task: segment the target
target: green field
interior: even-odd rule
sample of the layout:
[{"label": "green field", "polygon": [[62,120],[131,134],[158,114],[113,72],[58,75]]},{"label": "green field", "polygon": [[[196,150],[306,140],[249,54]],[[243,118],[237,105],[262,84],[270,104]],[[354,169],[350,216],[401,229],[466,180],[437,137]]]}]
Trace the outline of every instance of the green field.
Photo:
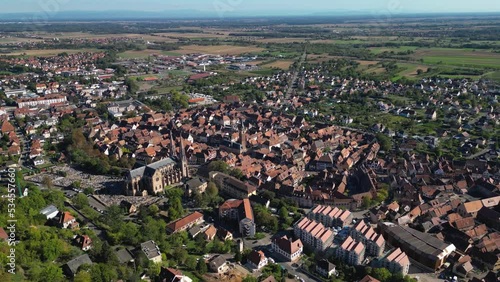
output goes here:
[{"label": "green field", "polygon": [[482,50],[462,49],[440,48],[429,48],[427,49],[418,49],[414,56],[417,59],[423,59],[424,64],[447,65],[460,66],[465,67],[488,68],[500,69],[500,54]]},{"label": "green field", "polygon": [[375,54],[380,54],[384,52],[394,52],[394,53],[410,51],[414,51],[418,49],[418,47],[412,46],[403,46],[394,48],[386,47],[380,47],[370,48],[371,52]]},{"label": "green field", "polygon": [[147,50],[133,51],[127,51],[120,53],[117,54],[118,57],[124,59],[145,59],[152,55],[160,55],[175,56],[179,56],[182,54],[176,52],[168,51],[155,50],[145,49]]},{"label": "green field", "polygon": [[484,75],[484,78],[493,80],[498,81],[500,82],[500,71],[496,71],[494,72],[488,73]]}]

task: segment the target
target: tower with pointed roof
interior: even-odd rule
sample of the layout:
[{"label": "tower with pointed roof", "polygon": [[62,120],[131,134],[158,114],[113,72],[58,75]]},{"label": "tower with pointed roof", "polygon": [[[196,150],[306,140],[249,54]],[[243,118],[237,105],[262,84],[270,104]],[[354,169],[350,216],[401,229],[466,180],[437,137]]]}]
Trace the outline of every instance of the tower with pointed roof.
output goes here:
[{"label": "tower with pointed roof", "polygon": [[188,163],[185,151],[184,141],[181,133],[180,140],[180,166],[183,179],[184,178],[188,178],[190,177]]},{"label": "tower with pointed roof", "polygon": [[241,123],[239,131],[239,135],[241,148],[241,153],[246,152],[247,148],[246,149],[247,141],[246,134],[246,130],[243,119],[242,121],[241,119]]},{"label": "tower with pointed roof", "polygon": [[176,159],[176,151],[175,142],[173,136],[172,130],[170,130],[170,152],[171,150],[170,154],[172,159]]}]

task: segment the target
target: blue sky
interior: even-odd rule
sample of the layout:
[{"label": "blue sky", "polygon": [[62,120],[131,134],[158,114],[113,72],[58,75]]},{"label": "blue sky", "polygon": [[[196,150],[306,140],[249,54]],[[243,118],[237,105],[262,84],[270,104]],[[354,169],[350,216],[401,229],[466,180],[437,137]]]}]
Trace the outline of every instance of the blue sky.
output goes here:
[{"label": "blue sky", "polygon": [[62,11],[72,11],[79,10],[83,11],[116,10],[161,11],[181,9],[208,10],[212,12],[220,10],[230,13],[271,13],[276,14],[294,12],[304,13],[309,12],[342,11],[348,10],[353,11],[367,11],[373,13],[387,14],[388,13],[433,12],[500,12],[500,0],[373,0],[314,0],[310,1],[298,0],[281,1],[277,0],[170,0],[14,0],[3,0],[0,4],[0,13],[21,12],[42,12],[46,10],[57,12]]}]

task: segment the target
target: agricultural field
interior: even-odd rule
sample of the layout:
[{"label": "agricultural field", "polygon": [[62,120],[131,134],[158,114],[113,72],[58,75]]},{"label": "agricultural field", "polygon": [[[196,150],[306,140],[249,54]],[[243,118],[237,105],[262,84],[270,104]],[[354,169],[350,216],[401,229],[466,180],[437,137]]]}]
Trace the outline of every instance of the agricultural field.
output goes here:
[{"label": "agricultural field", "polygon": [[131,51],[127,51],[120,53],[118,53],[118,57],[124,59],[144,59],[150,57],[148,56],[156,55],[160,55],[177,56],[181,55],[181,53],[166,51],[157,50],[145,49],[146,50],[134,51],[136,50]]},{"label": "agricultural field", "polygon": [[392,48],[382,47],[378,47],[370,48],[371,52],[375,54],[380,54],[384,52],[392,52],[397,53],[402,52],[413,51],[417,50],[417,47],[413,46],[400,46],[402,47]]},{"label": "agricultural field", "polygon": [[467,49],[436,48],[428,48],[426,49],[418,49],[413,56],[415,59],[422,59],[424,63],[428,64],[445,65],[449,65],[465,67],[490,68],[500,69],[500,53],[494,53],[490,51]]},{"label": "agricultural field", "polygon": [[263,43],[285,43],[300,42],[304,42],[308,39],[306,38],[266,38],[262,39],[259,39],[255,40],[256,42]]},{"label": "agricultural field", "polygon": [[201,53],[211,54],[226,55],[238,55],[248,53],[262,52],[264,49],[259,47],[253,46],[247,46],[225,45],[211,45],[207,46],[193,45],[189,45],[185,46],[182,46],[180,50],[175,50],[174,52],[182,54]]},{"label": "agricultural field", "polygon": [[277,68],[279,69],[288,70],[290,66],[294,63],[294,61],[288,60],[280,60],[267,64],[261,65],[261,67],[268,68]]}]

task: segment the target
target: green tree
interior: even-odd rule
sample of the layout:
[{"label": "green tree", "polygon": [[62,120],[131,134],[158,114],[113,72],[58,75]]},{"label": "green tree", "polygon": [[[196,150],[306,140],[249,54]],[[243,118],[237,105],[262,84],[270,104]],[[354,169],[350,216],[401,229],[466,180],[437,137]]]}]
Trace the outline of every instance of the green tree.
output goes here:
[{"label": "green tree", "polygon": [[213,199],[218,196],[218,189],[215,183],[211,181],[209,183],[208,181],[207,187],[205,193],[210,197],[208,198]]},{"label": "green tree", "polygon": [[377,133],[376,137],[380,145],[382,150],[386,152],[390,151],[392,149],[393,143],[391,138],[381,133]]},{"label": "green tree", "polygon": [[81,209],[85,207],[89,206],[89,201],[87,196],[83,193],[78,193],[72,200],[72,201],[77,208]]},{"label": "green tree", "polygon": [[79,271],[75,276],[73,281],[76,282],[92,282],[92,277],[90,273],[85,271]]},{"label": "green tree", "polygon": [[384,268],[374,268],[371,273],[372,276],[377,279],[381,280],[382,282],[389,281],[390,277],[391,279],[392,274],[388,269]]},{"label": "green tree", "polygon": [[239,249],[238,248],[235,254],[235,258],[234,256],[235,261],[240,262],[242,261],[242,255]]},{"label": "green tree", "polygon": [[229,166],[226,162],[219,160],[215,161],[212,161],[208,166],[208,170],[209,172],[216,171],[224,173],[228,173],[229,171]]},{"label": "green tree", "polygon": [[51,263],[50,263],[45,265],[45,266],[42,270],[39,277],[38,276],[39,281],[51,281],[56,282],[65,280],[64,279],[64,275],[63,277],[62,269],[56,265]]},{"label": "green tree", "polygon": [[235,168],[237,169],[234,169],[230,170],[229,175],[230,175],[236,178],[241,180],[242,178],[243,180],[244,176],[243,172],[239,169]]},{"label": "green tree", "polygon": [[206,273],[208,269],[206,264],[204,260],[202,259],[201,258],[198,262],[197,267],[197,269],[196,267],[198,273],[202,275]]},{"label": "green tree", "polygon": [[248,275],[241,281],[244,282],[258,282],[258,279],[250,275]]},{"label": "green tree", "polygon": [[[191,256],[190,256],[186,259],[185,263],[186,267],[190,270],[192,271],[196,270],[197,265],[197,261],[195,257]],[[203,258],[198,258],[201,259]]]}]

